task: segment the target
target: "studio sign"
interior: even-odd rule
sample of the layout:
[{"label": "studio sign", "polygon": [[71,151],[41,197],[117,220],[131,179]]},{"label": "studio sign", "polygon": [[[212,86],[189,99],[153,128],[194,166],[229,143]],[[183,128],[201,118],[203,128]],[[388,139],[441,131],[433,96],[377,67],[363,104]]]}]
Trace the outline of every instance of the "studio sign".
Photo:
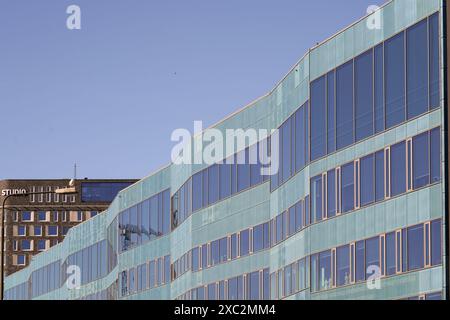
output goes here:
[{"label": "studio sign", "polygon": [[3,196],[15,195],[20,194],[25,194],[27,192],[26,189],[2,189],[1,194]]}]

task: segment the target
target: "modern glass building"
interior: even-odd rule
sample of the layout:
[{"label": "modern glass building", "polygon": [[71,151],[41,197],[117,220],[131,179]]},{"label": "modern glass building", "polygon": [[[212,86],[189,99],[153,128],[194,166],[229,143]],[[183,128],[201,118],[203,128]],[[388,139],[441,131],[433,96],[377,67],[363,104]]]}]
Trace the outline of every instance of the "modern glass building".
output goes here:
[{"label": "modern glass building", "polygon": [[[34,257],[30,266],[6,278],[6,299],[440,299],[448,297],[448,199],[447,25],[446,0],[393,0],[384,5],[379,11],[360,20],[311,49],[303,57],[271,92],[214,126],[221,131],[240,128],[279,129],[279,134],[242,150],[226,154],[226,158],[248,157],[253,148],[278,140],[280,169],[269,176],[260,175],[261,164],[169,165],[121,191],[106,211],[71,229],[63,242]],[[79,281],[79,289],[71,289]]]}]

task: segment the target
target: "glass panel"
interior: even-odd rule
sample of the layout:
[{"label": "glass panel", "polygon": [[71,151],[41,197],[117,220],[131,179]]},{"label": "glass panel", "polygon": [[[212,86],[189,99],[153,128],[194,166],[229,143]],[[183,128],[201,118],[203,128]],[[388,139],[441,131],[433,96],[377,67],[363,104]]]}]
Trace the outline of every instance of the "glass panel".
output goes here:
[{"label": "glass panel", "polygon": [[391,147],[391,160],[390,162],[391,166],[390,170],[391,176],[391,195],[394,196],[404,193],[406,190],[406,146],[405,142],[401,142]]},{"label": "glass panel", "polygon": [[209,199],[209,204],[212,204],[218,201],[219,197],[219,192],[218,171],[218,165],[212,165],[212,166],[208,168],[208,181],[209,193],[208,191]]},{"label": "glass panel", "polygon": [[354,191],[355,193],[354,186],[354,162],[342,166],[342,175],[341,181],[342,187],[342,212],[346,212],[350,211],[354,209]]},{"label": "glass panel", "polygon": [[441,151],[440,132],[440,128],[436,128],[430,131],[430,160],[431,166],[430,170],[431,176],[431,183],[437,182],[441,180]]},{"label": "glass panel", "polygon": [[353,102],[353,60],[337,68],[336,75],[336,141],[338,150],[343,148],[353,143],[354,141],[354,125]]},{"label": "glass panel", "polygon": [[429,72],[430,84],[430,108],[432,109],[440,106],[439,99],[440,101],[439,92],[440,92],[439,85],[439,75],[440,71],[439,66],[439,18],[438,13],[434,13],[429,19],[429,45],[430,49],[429,56],[430,61],[429,62],[430,68]]},{"label": "glass panel", "polygon": [[335,72],[333,71],[328,73],[327,78],[327,149],[328,153],[333,153],[336,149],[336,142],[335,127],[336,123],[335,96]]},{"label": "glass panel", "polygon": [[320,175],[311,179],[310,194],[311,192],[311,206],[312,222],[314,222],[322,220],[322,176]]},{"label": "glass panel", "polygon": [[379,242],[379,237],[375,237],[365,241],[366,264],[366,278],[367,280],[369,276],[374,276],[374,271],[372,268],[376,267],[380,268],[380,261],[379,257],[380,253]]},{"label": "glass panel", "polygon": [[282,144],[282,180],[283,182],[287,180],[288,180],[291,175],[291,150],[292,146],[291,141],[291,118],[290,118],[281,126]]},{"label": "glass panel", "polygon": [[396,273],[396,266],[395,243],[395,232],[391,232],[391,233],[386,234],[386,275],[392,275]]},{"label": "glass panel", "polygon": [[220,177],[219,182],[220,180],[220,199],[224,199],[230,196],[231,192],[231,165],[227,164],[221,164],[219,167],[219,171]]},{"label": "glass panel", "polygon": [[319,290],[324,290],[330,288],[332,285],[332,280],[331,275],[332,277],[331,268],[331,250],[329,250],[319,254]]},{"label": "glass panel", "polygon": [[316,80],[311,83],[311,152],[311,159],[314,160],[319,158],[325,155],[326,151],[326,105],[326,97],[325,76],[323,76]]},{"label": "glass panel", "polygon": [[228,300],[237,300],[238,298],[238,280],[236,276],[235,278],[228,279]]},{"label": "glass panel", "polygon": [[370,50],[356,58],[355,59],[355,128],[356,142],[372,135],[374,130],[373,119],[374,115],[373,110],[373,51]]},{"label": "glass panel", "polygon": [[411,27],[406,31],[407,57],[407,99],[406,97],[407,105],[408,119],[410,119],[428,111],[428,59],[427,36],[427,18]]},{"label": "glass panel", "polygon": [[441,220],[431,221],[431,265],[438,265],[442,263],[442,237]]},{"label": "glass panel", "polygon": [[414,189],[416,189],[429,184],[430,180],[429,159],[429,146],[428,148],[429,135],[427,131],[426,133],[413,137],[413,185]]},{"label": "glass panel", "polygon": [[408,249],[407,255],[408,259],[408,270],[412,270],[419,269],[424,267],[424,235],[423,224],[416,226],[408,228],[408,233],[407,237]]},{"label": "glass panel", "polygon": [[237,179],[238,185],[237,190],[238,192],[246,189],[250,187],[250,174],[249,155],[249,151],[250,150],[246,149],[244,150],[239,152],[237,158]]},{"label": "glass panel", "polygon": [[376,153],[375,156],[375,200],[378,201],[383,200],[385,197],[385,185],[384,174],[385,176],[384,169],[384,150],[383,150]]},{"label": "glass panel", "polygon": [[250,170],[251,180],[251,186],[254,186],[262,182],[263,176],[261,176],[261,167],[260,163],[259,154],[260,143],[257,143],[252,145],[249,149]]},{"label": "glass panel", "polygon": [[219,260],[220,262],[224,262],[227,260],[228,256],[228,247],[227,245],[228,241],[226,237],[225,237],[219,240],[219,249],[220,255]]},{"label": "glass panel", "polygon": [[336,214],[336,188],[335,169],[328,171],[327,176],[327,217],[334,217]]},{"label": "glass panel", "polygon": [[296,219],[295,212],[295,206],[293,207],[291,207],[288,212],[289,212],[289,218],[288,229],[289,227],[288,234],[289,236],[293,235],[296,231],[296,226],[295,217]]},{"label": "glass panel", "polygon": [[249,254],[249,230],[247,229],[245,230],[240,232],[240,256],[245,256]]},{"label": "glass panel", "polygon": [[336,249],[337,260],[336,261],[337,276],[336,278],[337,284],[337,286],[346,285],[350,283],[350,252],[349,245],[347,245]]},{"label": "glass panel", "polygon": [[237,234],[232,234],[231,237],[231,259],[235,259],[237,256]]},{"label": "glass panel", "polygon": [[295,116],[296,128],[295,133],[296,163],[296,171],[298,171],[304,167],[306,163],[305,154],[305,141],[307,138],[305,131],[305,107],[303,106],[296,112]]},{"label": "glass panel", "polygon": [[383,43],[374,48],[374,99],[375,107],[374,105],[375,116],[374,114],[375,122],[375,132],[377,133],[381,132],[385,130],[385,121],[384,98],[384,75],[383,68],[384,64],[383,57]]},{"label": "glass panel", "polygon": [[199,248],[197,247],[195,248],[193,248],[191,252],[192,252],[192,261],[191,266],[192,264],[192,270],[195,271],[193,272],[198,271],[199,267]]},{"label": "glass panel", "polygon": [[297,231],[302,229],[304,226],[304,220],[303,203],[303,199],[296,204],[296,229]]},{"label": "glass panel", "polygon": [[375,194],[375,157],[373,154],[368,156],[361,159],[360,163],[361,185],[360,183],[361,195],[361,206],[364,206],[374,202]]},{"label": "glass panel", "polygon": [[356,281],[361,281],[365,279],[365,245],[364,241],[357,241],[355,247],[355,273]]},{"label": "glass panel", "polygon": [[386,121],[386,128],[390,128],[404,121],[405,119],[405,73],[404,50],[404,32],[402,32],[385,42],[385,77]]}]

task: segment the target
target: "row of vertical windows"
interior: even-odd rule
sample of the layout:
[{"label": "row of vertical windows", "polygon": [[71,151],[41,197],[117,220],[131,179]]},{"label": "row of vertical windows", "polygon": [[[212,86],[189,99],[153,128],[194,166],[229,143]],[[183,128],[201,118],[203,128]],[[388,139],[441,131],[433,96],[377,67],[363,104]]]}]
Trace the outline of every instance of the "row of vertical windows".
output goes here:
[{"label": "row of vertical windows", "polygon": [[442,264],[442,232],[441,220],[436,220],[395,231],[321,252],[311,256],[311,291],[319,291],[367,280],[377,276],[389,276]]},{"label": "row of vertical windows", "polygon": [[325,75],[311,82],[310,96],[311,110],[311,161],[315,160],[383,131],[422,114],[439,106],[439,46],[438,15],[434,14],[382,43],[358,56]]},{"label": "row of vertical windows", "polygon": [[58,221],[67,222],[80,222],[86,219],[91,218],[97,215],[99,211],[85,211],[87,212],[79,211],[48,211],[43,210],[39,211],[30,211],[14,212],[13,219],[15,222],[19,222],[19,215],[20,217],[20,222],[35,222],[33,221],[42,222],[60,222]]},{"label": "row of vertical windows", "polygon": [[[76,202],[76,195],[63,194],[53,193],[50,192],[59,189],[61,187],[53,186],[46,186],[48,187],[40,186],[32,186],[28,189],[30,193],[35,193],[42,192],[42,194],[29,194],[29,200],[31,203],[40,202],[38,203],[47,202],[52,202],[57,203],[61,202],[65,203],[69,202],[73,203]],[[43,192],[49,192],[48,194],[43,194]]]},{"label": "row of vertical windows", "polygon": [[128,250],[161,236],[168,234],[170,231],[170,190],[165,190],[131,207],[123,211],[119,215],[119,223],[118,227],[119,235],[120,252]]},{"label": "row of vertical windows", "polygon": [[29,295],[28,282],[23,282],[25,283],[20,284],[5,291],[5,295],[4,296],[5,300],[30,300]]},{"label": "row of vertical windows", "polygon": [[29,282],[29,286],[31,287],[31,298],[36,297],[47,293],[60,288],[61,271],[60,266],[60,261],[57,261],[32,272]]},{"label": "row of vertical windows", "polygon": [[215,282],[192,289],[176,299],[180,300],[267,300],[270,298],[269,285],[269,268],[256,271],[233,277],[226,280]]},{"label": "row of vertical windows", "polygon": [[310,179],[311,213],[311,219],[312,223],[360,208],[396,196],[409,192],[440,181],[441,177],[441,165],[440,128],[438,127],[386,148],[321,174]]},{"label": "row of vertical windows", "polygon": [[81,273],[81,286],[104,277],[114,268],[117,263],[117,258],[115,253],[112,248],[106,240],[103,240],[99,242],[83,249],[68,256],[68,257],[62,266],[63,274],[63,283],[66,281],[67,271],[70,266],[78,266]]},{"label": "row of vertical windows", "polygon": [[313,292],[320,291],[342,286],[354,284],[360,281],[395,275],[410,271],[414,271],[442,264],[442,228],[440,219],[383,234],[370,238],[320,252],[304,258],[271,273],[270,277],[271,299],[282,299],[288,296],[309,288]]},{"label": "row of vertical windows", "polygon": [[402,300],[442,300],[442,292],[433,292],[431,293],[423,294],[416,296],[409,297],[404,299],[399,299]]},{"label": "row of vertical windows", "polygon": [[243,191],[265,182],[269,176],[261,174],[262,165],[261,160],[267,155],[270,142],[265,139],[235,154],[224,160],[224,163],[215,164],[198,172],[188,179],[178,191],[172,196],[172,230],[180,224],[194,212]]},{"label": "row of vertical windows", "polygon": [[125,296],[137,293],[167,284],[170,282],[170,256],[168,255],[140,265],[134,268],[122,271],[120,274],[119,280],[120,292],[121,296]]}]

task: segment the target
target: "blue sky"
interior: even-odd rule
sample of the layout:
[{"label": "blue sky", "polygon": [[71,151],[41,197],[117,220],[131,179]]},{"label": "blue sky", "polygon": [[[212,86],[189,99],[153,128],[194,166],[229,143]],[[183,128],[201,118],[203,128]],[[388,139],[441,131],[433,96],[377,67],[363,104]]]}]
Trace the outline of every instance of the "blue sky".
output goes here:
[{"label": "blue sky", "polygon": [[[202,120],[205,127],[212,124],[269,91],[280,80],[308,49],[364,15],[368,6],[383,4],[385,0],[280,0],[188,0],[71,0],[9,1],[3,0],[0,4],[0,118],[1,124],[0,179],[72,178],[73,164],[78,163],[78,178],[140,178],[169,163],[171,147],[175,144],[170,141],[171,132],[178,127],[193,130],[193,120]],[[67,30],[66,25],[66,8],[73,3],[81,7],[82,30]]]}]

